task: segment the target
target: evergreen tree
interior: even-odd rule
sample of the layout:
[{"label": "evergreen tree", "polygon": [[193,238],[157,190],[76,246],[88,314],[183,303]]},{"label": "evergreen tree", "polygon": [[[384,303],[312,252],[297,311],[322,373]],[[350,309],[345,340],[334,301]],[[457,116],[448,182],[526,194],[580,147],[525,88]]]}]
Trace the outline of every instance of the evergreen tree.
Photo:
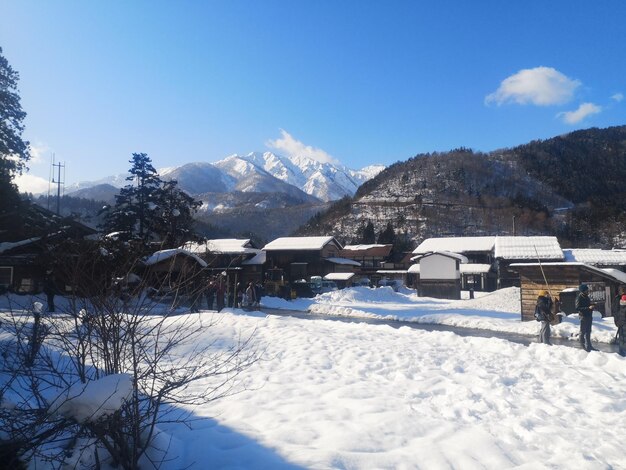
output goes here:
[{"label": "evergreen tree", "polygon": [[363,229],[361,240],[362,244],[374,244],[376,235],[375,234],[375,229],[373,223],[369,220],[367,224]]},{"label": "evergreen tree", "polygon": [[109,232],[124,232],[127,238],[138,238],[146,242],[151,240],[160,242],[166,247],[176,247],[192,238],[193,214],[201,204],[179,189],[175,180],[167,181],[161,180],[151,162],[150,158],[144,153],[134,153],[130,162],[132,166],[126,179],[132,183],[121,189],[113,207],[107,209],[104,220],[103,228]]},{"label": "evergreen tree", "polygon": [[12,179],[26,169],[26,163],[30,158],[29,143],[21,138],[24,129],[23,120],[27,114],[21,109],[20,99],[17,89],[17,83],[20,75],[12,69],[7,60],[2,54],[2,49],[0,46],[0,241],[6,240],[10,229],[22,226],[20,211],[21,203],[18,190]]},{"label": "evergreen tree", "polygon": [[394,244],[395,240],[395,232],[392,223],[388,221],[386,228],[379,234],[378,239],[378,244]]},{"label": "evergreen tree", "polygon": [[2,54],[2,48],[0,48],[0,172],[2,182],[9,181],[17,174],[21,174],[26,167],[26,163],[30,158],[29,143],[21,138],[24,128],[23,121],[27,114],[21,108],[20,99],[17,89],[17,83],[20,75],[9,65],[7,60]]},{"label": "evergreen tree", "polygon": [[200,207],[202,203],[194,199],[186,193],[178,188],[176,180],[171,180],[163,183],[162,187],[157,193],[158,199],[157,203],[158,207],[156,217],[149,219],[156,223],[152,229],[163,242],[164,248],[171,248],[179,246],[193,238],[192,228],[194,224],[193,213]]}]

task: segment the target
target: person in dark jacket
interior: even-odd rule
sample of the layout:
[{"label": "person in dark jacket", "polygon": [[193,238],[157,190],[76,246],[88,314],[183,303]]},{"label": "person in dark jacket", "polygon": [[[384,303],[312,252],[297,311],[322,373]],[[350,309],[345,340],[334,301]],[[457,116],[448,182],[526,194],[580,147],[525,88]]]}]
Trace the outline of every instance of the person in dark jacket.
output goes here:
[{"label": "person in dark jacket", "polygon": [[551,313],[553,305],[553,302],[549,294],[546,290],[539,291],[535,312],[536,319],[541,322],[540,335],[540,342],[544,344],[551,345],[551,331],[550,327],[551,321]]},{"label": "person in dark jacket", "polygon": [[54,298],[57,291],[56,282],[55,276],[50,269],[46,274],[44,281],[44,285],[43,290],[46,295],[47,301],[47,311],[51,313],[55,312]]},{"label": "person in dark jacket", "polygon": [[579,293],[576,298],[575,303],[575,309],[579,312],[580,324],[580,328],[579,339],[583,348],[588,352],[597,349],[593,348],[591,344],[592,315],[594,304],[591,303],[588,291],[588,286],[582,283],[579,287]]},{"label": "person in dark jacket", "polygon": [[219,312],[224,308],[225,304],[225,287],[223,279],[221,275],[220,275],[218,279],[218,281],[215,292],[216,294],[217,311]]},{"label": "person in dark jacket", "polygon": [[207,304],[208,310],[212,310],[214,302],[215,296],[216,287],[213,279],[210,279],[206,291]]}]

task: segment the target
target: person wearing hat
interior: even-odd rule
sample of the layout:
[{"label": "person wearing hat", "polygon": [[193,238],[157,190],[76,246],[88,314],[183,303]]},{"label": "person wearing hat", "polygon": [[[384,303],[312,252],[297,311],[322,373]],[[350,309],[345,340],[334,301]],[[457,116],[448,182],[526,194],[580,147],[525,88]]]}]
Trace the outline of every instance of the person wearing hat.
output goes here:
[{"label": "person wearing hat", "polygon": [[538,295],[535,313],[535,318],[541,322],[540,335],[540,342],[544,344],[551,345],[550,337],[551,337],[550,323],[551,317],[551,312],[553,304],[552,300],[549,294],[546,290],[541,290]]},{"label": "person wearing hat", "polygon": [[597,349],[592,347],[591,342],[592,314],[594,305],[591,302],[589,295],[589,290],[587,284],[581,284],[579,287],[579,292],[576,298],[575,305],[575,309],[579,312],[580,324],[580,328],[579,339],[583,348],[588,352]]}]

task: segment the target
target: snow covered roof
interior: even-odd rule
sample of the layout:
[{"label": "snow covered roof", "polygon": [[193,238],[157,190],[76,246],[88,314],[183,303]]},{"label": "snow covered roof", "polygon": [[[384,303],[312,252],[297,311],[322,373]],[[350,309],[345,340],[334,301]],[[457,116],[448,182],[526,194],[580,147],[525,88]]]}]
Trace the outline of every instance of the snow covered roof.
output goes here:
[{"label": "snow covered roof", "polygon": [[278,238],[267,244],[263,249],[267,251],[288,250],[320,250],[329,243],[334,242],[340,249],[341,247],[337,241],[331,236],[320,236],[316,237],[284,237]]},{"label": "snow covered roof", "polygon": [[330,273],[324,276],[324,280],[342,281],[346,281],[351,279],[354,275],[354,273]]},{"label": "snow covered roof", "polygon": [[208,252],[212,253],[231,254],[238,254],[255,253],[258,251],[250,246],[250,239],[213,239],[200,243],[189,242],[181,247],[192,253],[203,254]]},{"label": "snow covered roof", "polygon": [[541,266],[545,267],[554,266],[579,266],[588,271],[597,273],[604,277],[607,277],[615,281],[624,282],[625,277],[623,272],[618,270],[609,268],[603,269],[583,263],[577,262],[544,262],[540,263],[534,262],[530,262],[526,263],[513,263],[509,266],[512,268],[521,267],[536,267]]},{"label": "snow covered roof", "polygon": [[0,243],[0,254],[18,247],[27,245],[35,242],[41,240],[41,237],[35,237],[15,242],[4,242]]},{"label": "snow covered roof", "polygon": [[563,253],[556,237],[552,236],[497,236],[495,239],[495,257],[503,259],[527,259],[532,260],[541,259],[564,260]]},{"label": "snow covered roof", "polygon": [[460,264],[460,273],[465,274],[477,274],[488,273],[491,269],[491,265],[487,264],[479,264],[470,263],[466,264]]},{"label": "snow covered roof", "polygon": [[617,279],[619,279],[622,283],[626,284],[626,273],[623,272],[613,268],[603,268],[602,270],[606,272]]},{"label": "snow covered roof", "polygon": [[405,270],[377,270],[376,273],[379,274],[405,274],[409,271]]},{"label": "snow covered roof", "polygon": [[434,255],[440,255],[445,256],[451,258],[457,259],[462,263],[468,263],[468,258],[460,254],[454,252],[444,251],[436,251],[432,252],[426,253],[425,254],[417,256],[411,259],[419,258],[419,259]]},{"label": "snow covered roof", "polygon": [[178,255],[188,256],[194,258],[202,267],[206,267],[207,263],[195,254],[177,247],[176,249],[172,249],[162,250],[156,252],[150,256],[144,259],[143,262],[145,265],[150,266]]},{"label": "snow covered roof", "polygon": [[330,257],[325,260],[335,264],[345,265],[356,266],[361,266],[361,263],[358,262],[350,259],[344,258],[334,257]]},{"label": "snow covered roof", "polygon": [[419,263],[418,263],[410,266],[407,271],[409,273],[420,273],[420,267]]},{"label": "snow covered roof", "polygon": [[425,240],[412,252],[415,254],[422,254],[439,251],[447,251],[456,253],[475,252],[489,252],[493,250],[496,236],[483,236],[481,237],[458,237],[430,238]]},{"label": "snow covered roof", "polygon": [[249,259],[242,262],[241,264],[244,265],[261,265],[265,263],[266,261],[266,252],[264,251],[258,250],[258,253],[253,257]]},{"label": "snow covered roof", "polygon": [[349,245],[345,246],[340,254],[345,257],[375,257],[386,258],[390,253],[393,247],[391,244],[374,244],[368,245],[362,244],[364,245]]},{"label": "snow covered roof", "polygon": [[563,252],[565,261],[575,262],[579,262],[596,265],[626,265],[626,250],[613,250],[591,249],[564,249]]}]

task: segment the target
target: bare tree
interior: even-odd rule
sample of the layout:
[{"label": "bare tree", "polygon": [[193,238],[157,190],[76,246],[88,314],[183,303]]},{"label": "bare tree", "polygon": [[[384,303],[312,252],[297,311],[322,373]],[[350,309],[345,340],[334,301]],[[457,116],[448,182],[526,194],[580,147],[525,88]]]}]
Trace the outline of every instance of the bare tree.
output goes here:
[{"label": "bare tree", "polygon": [[[120,274],[120,270],[107,267],[108,258],[116,255],[100,246],[93,246],[56,264],[57,274],[68,282],[71,292],[65,309],[55,314],[42,314],[38,305],[16,305],[3,316],[0,331],[3,338],[0,365],[0,398],[11,406],[0,406],[0,429],[5,430],[0,439],[24,460],[37,459],[57,467],[67,461],[99,467],[105,459],[125,469],[137,469],[141,459],[157,468],[166,456],[166,449],[156,449],[154,439],[160,424],[171,422],[185,423],[191,418],[190,407],[205,404],[244,389],[240,374],[262,355],[253,343],[253,334],[226,345],[217,337],[210,343],[200,341],[220,318],[209,314],[169,315],[171,305],[161,303],[149,293],[159,291],[159,287],[140,282],[131,287],[123,281],[138,267],[137,259],[126,261],[126,277],[108,280],[109,274]],[[71,413],[77,397],[85,398],[89,384],[113,376],[128,377],[131,386],[118,406],[104,413],[100,407],[88,416]],[[200,272],[189,272],[178,279],[175,295],[198,295]],[[104,271],[108,276],[89,276]],[[115,388],[110,395],[116,395],[121,391]]]}]

